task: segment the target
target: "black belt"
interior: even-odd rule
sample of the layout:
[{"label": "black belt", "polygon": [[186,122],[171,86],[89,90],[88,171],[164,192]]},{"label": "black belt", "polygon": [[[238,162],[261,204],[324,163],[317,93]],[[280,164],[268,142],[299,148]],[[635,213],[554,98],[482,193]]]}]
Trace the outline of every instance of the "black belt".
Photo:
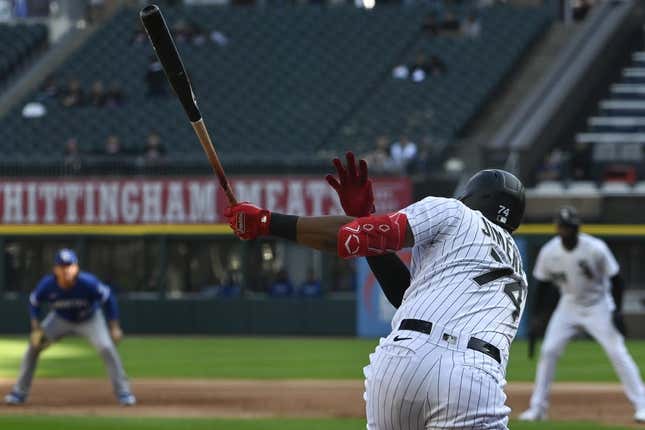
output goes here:
[{"label": "black belt", "polygon": [[[499,349],[493,345],[478,338],[472,337],[468,340],[467,348],[480,352],[489,356],[501,364],[501,357]],[[399,330],[407,330],[420,332],[428,335],[431,333],[433,325],[431,322],[414,319],[403,319],[399,327]],[[448,340],[453,335],[443,334],[444,340]]]}]

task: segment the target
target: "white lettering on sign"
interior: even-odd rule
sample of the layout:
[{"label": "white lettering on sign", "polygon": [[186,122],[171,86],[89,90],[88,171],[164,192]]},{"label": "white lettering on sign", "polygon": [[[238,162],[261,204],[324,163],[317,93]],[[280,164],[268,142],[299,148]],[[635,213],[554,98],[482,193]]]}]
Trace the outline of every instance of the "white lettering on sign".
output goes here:
[{"label": "white lettering on sign", "polygon": [[4,198],[4,206],[3,223],[23,223],[23,218],[22,194],[23,186],[19,183],[5,183],[3,188]]},{"label": "white lettering on sign", "polygon": [[162,213],[161,207],[162,199],[162,184],[158,182],[148,183],[149,182],[143,184],[143,202],[142,206],[143,208],[142,223],[157,223],[161,221]]},{"label": "white lettering on sign", "polygon": [[171,182],[169,186],[166,214],[165,219],[167,223],[183,223],[185,219],[185,212],[183,191],[182,184],[178,182]]},{"label": "white lettering on sign", "polygon": [[26,185],[27,191],[27,209],[26,222],[30,224],[34,224],[38,222],[37,194],[37,184],[32,182],[31,182]]},{"label": "white lettering on sign", "polygon": [[134,200],[139,197],[139,188],[137,183],[133,182],[126,182],[121,191],[121,200],[120,202],[122,218],[125,223],[130,224],[135,223],[138,219],[140,211],[140,204],[138,200]]},{"label": "white lettering on sign", "polygon": [[85,201],[84,210],[84,222],[90,224],[95,222],[95,187],[93,183],[89,182],[85,184],[84,203]]},{"label": "white lettering on sign", "polygon": [[[18,181],[14,180],[4,181],[0,184],[0,220],[5,224],[102,224],[219,223],[226,222],[218,206],[227,204],[226,196],[215,180],[209,177],[187,179],[177,178],[147,179],[136,178],[99,180],[90,178],[81,180],[50,179]],[[247,201],[270,210],[304,216],[316,216],[343,213],[337,195],[324,180],[301,176],[284,178],[272,177],[239,178],[232,181],[238,201]],[[375,189],[380,212],[399,209],[409,204],[410,188],[409,181],[397,179],[376,180]]]},{"label": "white lettering on sign", "polygon": [[118,205],[119,189],[117,183],[99,183],[99,220],[102,224],[118,222]]},{"label": "white lettering on sign", "polygon": [[79,220],[77,208],[77,203],[81,195],[82,190],[81,186],[77,183],[65,183],[62,188],[64,197],[66,202],[65,209],[66,216],[65,217],[65,222],[70,224],[74,224],[79,223]]},{"label": "white lettering on sign", "polygon": [[264,183],[265,187],[266,201],[265,208],[273,212],[284,212],[284,209],[278,204],[284,192],[284,182],[279,180],[269,180]]},{"label": "white lettering on sign", "polygon": [[311,216],[319,216],[323,215],[323,201],[327,194],[327,189],[330,186],[322,181],[312,181],[307,184],[307,189],[306,191],[307,195],[312,201]]},{"label": "white lettering on sign", "polygon": [[304,194],[302,181],[294,180],[288,183],[288,189],[287,202],[286,213],[299,216],[303,216],[307,214]]},{"label": "white lettering on sign", "polygon": [[201,222],[213,223],[216,218],[215,195],[215,185],[211,182],[201,184],[197,182],[189,182],[189,193],[190,209],[189,220],[194,223]]},{"label": "white lettering on sign", "polygon": [[39,197],[43,199],[45,204],[44,211],[44,215],[43,222],[46,224],[52,224],[56,223],[56,200],[58,196],[59,192],[59,187],[54,183],[45,183],[40,186],[39,193]]},{"label": "white lettering on sign", "polygon": [[242,180],[234,181],[235,192],[239,202],[248,202],[252,203],[256,205],[262,205],[261,196],[262,198],[262,185],[261,181],[249,181],[249,184]]}]

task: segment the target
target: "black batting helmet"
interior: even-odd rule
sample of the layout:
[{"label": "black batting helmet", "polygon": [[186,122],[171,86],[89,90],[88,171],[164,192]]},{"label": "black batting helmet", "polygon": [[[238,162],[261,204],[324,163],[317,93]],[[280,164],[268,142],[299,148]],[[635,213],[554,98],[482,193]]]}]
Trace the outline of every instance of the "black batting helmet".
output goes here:
[{"label": "black batting helmet", "polygon": [[564,206],[559,209],[555,219],[556,224],[561,225],[578,228],[581,224],[581,220],[575,208],[571,206]]},{"label": "black batting helmet", "polygon": [[511,232],[518,228],[522,220],[525,208],[525,198],[524,187],[519,179],[507,171],[496,169],[481,170],[470,178],[458,199],[471,209],[478,210],[489,220]]}]

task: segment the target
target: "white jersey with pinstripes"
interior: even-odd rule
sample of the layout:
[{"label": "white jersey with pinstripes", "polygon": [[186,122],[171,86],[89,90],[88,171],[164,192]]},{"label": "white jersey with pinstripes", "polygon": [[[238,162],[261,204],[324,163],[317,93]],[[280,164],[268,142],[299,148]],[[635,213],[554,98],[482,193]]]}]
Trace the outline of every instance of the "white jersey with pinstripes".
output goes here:
[{"label": "white jersey with pinstripes", "polygon": [[405,293],[403,302],[393,318],[392,327],[396,330],[403,319],[417,319],[431,322],[455,334],[467,334],[489,342],[506,352],[517,331],[524,307],[527,288],[527,282],[519,251],[510,233],[486,219],[479,211],[474,211],[455,199],[428,197],[403,209],[414,237],[415,244],[412,250],[411,283]]}]

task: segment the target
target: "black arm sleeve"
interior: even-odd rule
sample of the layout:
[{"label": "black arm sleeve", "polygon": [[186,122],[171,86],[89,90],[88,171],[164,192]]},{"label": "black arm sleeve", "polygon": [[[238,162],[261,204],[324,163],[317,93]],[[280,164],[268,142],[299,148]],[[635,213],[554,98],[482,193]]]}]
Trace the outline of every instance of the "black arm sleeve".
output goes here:
[{"label": "black arm sleeve", "polygon": [[407,267],[396,254],[392,253],[383,255],[367,257],[367,261],[374,275],[381,287],[389,302],[396,308],[400,306],[402,302],[405,290],[409,287],[411,279],[410,273]]},{"label": "black arm sleeve", "polygon": [[540,281],[538,280],[535,287],[534,302],[531,315],[534,317],[544,310],[545,303],[546,299],[545,298],[547,291],[551,287],[551,283],[546,281]]},{"label": "black arm sleeve", "polygon": [[616,306],[616,309],[619,313],[622,309],[623,298],[624,286],[624,281],[620,275],[618,274],[611,278],[611,283],[612,287],[611,292],[613,298]]}]

